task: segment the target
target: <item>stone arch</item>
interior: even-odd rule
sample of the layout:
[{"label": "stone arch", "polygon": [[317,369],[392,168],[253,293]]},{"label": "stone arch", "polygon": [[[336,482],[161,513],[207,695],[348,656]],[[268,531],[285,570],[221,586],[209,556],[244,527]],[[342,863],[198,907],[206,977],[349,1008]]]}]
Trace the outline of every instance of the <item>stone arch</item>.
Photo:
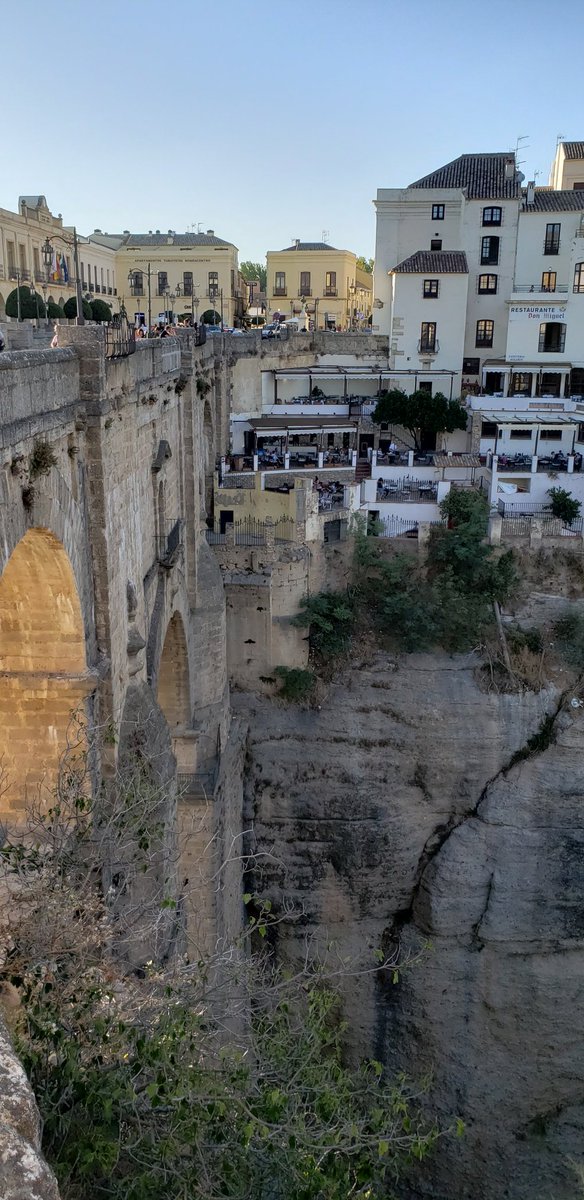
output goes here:
[{"label": "stone arch", "polygon": [[158,673],[157,698],[173,736],[190,727],[192,714],[190,694],[188,649],[182,616],[175,610],[168,625],[162,651]]},{"label": "stone arch", "polygon": [[36,527],[27,531],[14,548],[0,578],[0,755],[6,779],[0,809],[15,815],[24,808],[28,799],[40,792],[45,800],[56,786],[62,756],[69,749],[76,754],[84,749],[85,700],[92,687],[87,669],[85,632],[80,598],[72,565],[63,544],[49,529]]}]

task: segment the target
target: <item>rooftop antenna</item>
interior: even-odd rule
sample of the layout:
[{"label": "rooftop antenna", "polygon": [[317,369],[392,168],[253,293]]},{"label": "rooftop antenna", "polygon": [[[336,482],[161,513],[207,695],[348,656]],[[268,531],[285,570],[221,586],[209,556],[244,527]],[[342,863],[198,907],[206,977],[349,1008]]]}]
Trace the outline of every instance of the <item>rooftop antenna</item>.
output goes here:
[{"label": "rooftop antenna", "polygon": [[323,229],[322,232],[322,242],[325,243],[328,241],[329,235],[329,231]]},{"label": "rooftop antenna", "polygon": [[526,160],[519,160],[518,155],[520,151],[522,152],[529,147],[520,144],[524,142],[528,142],[529,135],[522,135],[517,137],[516,144],[514,152],[517,166],[523,165]]},{"label": "rooftop antenna", "polygon": [[565,137],[562,133],[558,133],[556,139],[556,151],[561,141],[563,141]]}]

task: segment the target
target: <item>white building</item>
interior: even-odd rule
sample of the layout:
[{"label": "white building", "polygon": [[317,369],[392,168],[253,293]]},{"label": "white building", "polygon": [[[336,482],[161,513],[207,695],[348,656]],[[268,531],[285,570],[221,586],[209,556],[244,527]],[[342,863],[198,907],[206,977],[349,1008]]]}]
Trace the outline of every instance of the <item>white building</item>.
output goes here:
[{"label": "white building", "polygon": [[380,189],[375,202],[377,221],[375,288],[380,331],[390,335],[390,366],[416,367],[417,384],[439,391],[438,369],[456,371],[457,394],[481,390],[491,395],[550,396],[584,395],[584,142],[559,143],[548,188],[524,187],[512,153],[464,155],[403,189]]}]

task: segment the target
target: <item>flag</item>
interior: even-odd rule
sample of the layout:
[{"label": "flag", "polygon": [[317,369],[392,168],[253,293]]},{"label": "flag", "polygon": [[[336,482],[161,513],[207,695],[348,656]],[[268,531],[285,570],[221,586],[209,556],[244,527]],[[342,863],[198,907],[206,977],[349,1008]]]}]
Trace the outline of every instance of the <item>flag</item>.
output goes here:
[{"label": "flag", "polygon": [[61,274],[63,283],[67,284],[68,282],[69,276],[66,259],[64,252],[61,256]]},{"label": "flag", "polygon": [[57,281],[59,276],[56,251],[53,249],[53,253],[51,265],[51,278],[55,281]]}]

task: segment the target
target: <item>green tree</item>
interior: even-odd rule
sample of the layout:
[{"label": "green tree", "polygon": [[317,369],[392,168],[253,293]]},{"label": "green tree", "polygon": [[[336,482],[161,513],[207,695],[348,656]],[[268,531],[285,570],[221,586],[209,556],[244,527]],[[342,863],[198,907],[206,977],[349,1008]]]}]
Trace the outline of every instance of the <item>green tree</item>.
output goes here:
[{"label": "green tree", "polygon": [[62,308],[57,304],[52,301],[48,301],[48,315],[50,319],[57,319],[61,318],[64,314],[63,308]]},{"label": "green tree", "polygon": [[548,491],[551,503],[551,509],[553,516],[562,519],[566,525],[571,526],[573,521],[580,515],[581,507],[581,502],[574,498],[566,489],[559,487],[552,487]]},{"label": "green tree", "polygon": [[369,274],[373,274],[374,264],[374,258],[367,258],[361,255],[356,257],[356,267]]},{"label": "green tree", "polygon": [[9,293],[5,304],[6,315],[14,318],[18,317],[18,304],[17,293],[20,293],[20,303],[21,317],[24,319],[35,319],[37,316],[45,318],[45,306],[42,297],[36,293],[32,293],[29,287],[22,285]]},{"label": "green tree", "polygon": [[93,321],[101,323],[110,323],[112,316],[111,307],[104,301],[98,298],[97,298],[90,301],[90,305]]},{"label": "green tree", "polygon": [[[77,301],[76,297],[70,297],[65,303],[63,309],[64,316],[70,319],[77,318]],[[93,318],[92,308],[90,302],[83,300],[82,302],[83,314],[87,320],[92,320]]]},{"label": "green tree", "polygon": [[254,262],[247,260],[240,264],[240,271],[243,277],[247,282],[259,280],[260,284],[260,290],[265,293],[267,285],[267,270],[266,265],[259,262]]},{"label": "green tree", "polygon": [[414,441],[416,449],[421,450],[423,436],[466,429],[468,417],[464,406],[458,399],[448,399],[441,393],[431,394],[425,391],[418,391],[409,396],[400,389],[394,389],[380,394],[376,407],[372,415],[373,420],[378,424],[387,423],[392,426],[400,426],[410,433]]}]

